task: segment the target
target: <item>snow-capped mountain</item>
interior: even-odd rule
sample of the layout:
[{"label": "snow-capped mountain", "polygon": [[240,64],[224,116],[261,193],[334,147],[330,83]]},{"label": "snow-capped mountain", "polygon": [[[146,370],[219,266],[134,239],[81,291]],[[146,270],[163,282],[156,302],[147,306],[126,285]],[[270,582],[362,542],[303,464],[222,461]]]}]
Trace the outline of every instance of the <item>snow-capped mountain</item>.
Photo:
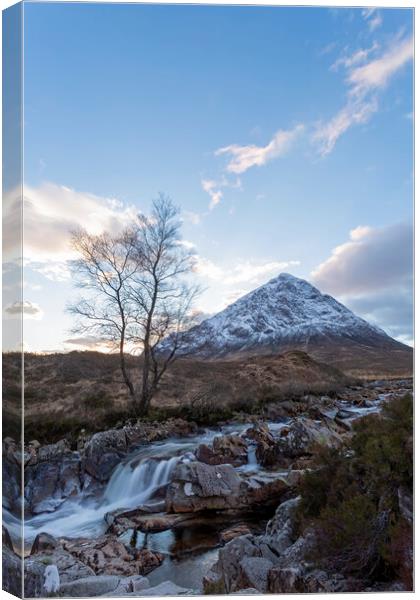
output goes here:
[{"label": "snow-capped mountain", "polygon": [[310,283],[286,273],[282,273],[265,284],[242,297],[222,311],[190,329],[185,335],[180,351],[180,355],[214,358],[223,357],[239,353],[247,354],[276,352],[291,348],[307,349],[315,344],[319,345],[355,343],[364,347],[388,349],[406,348],[383,331],[359,317],[331,296],[323,294]]}]

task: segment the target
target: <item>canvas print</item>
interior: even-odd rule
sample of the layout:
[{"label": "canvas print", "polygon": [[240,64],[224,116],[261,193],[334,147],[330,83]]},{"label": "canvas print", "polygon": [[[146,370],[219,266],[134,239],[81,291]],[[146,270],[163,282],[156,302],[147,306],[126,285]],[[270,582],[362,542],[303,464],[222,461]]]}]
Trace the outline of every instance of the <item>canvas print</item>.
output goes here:
[{"label": "canvas print", "polygon": [[3,12],[3,546],[3,589],[18,597],[158,596],[413,591],[413,8],[185,5],[66,2],[22,2]]}]

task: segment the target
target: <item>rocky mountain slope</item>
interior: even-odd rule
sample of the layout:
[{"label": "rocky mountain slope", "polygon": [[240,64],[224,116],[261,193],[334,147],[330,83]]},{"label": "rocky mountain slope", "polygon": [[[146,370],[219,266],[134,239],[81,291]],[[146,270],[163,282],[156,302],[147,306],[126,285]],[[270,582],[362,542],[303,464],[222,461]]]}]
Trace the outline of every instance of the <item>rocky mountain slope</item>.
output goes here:
[{"label": "rocky mountain slope", "polygon": [[[385,332],[361,318],[329,295],[323,294],[308,282],[288,274],[282,273],[264,285],[242,297],[222,311],[189,330],[186,335],[181,350],[181,354],[206,358],[217,358],[248,354],[268,354],[291,349],[304,350],[323,360],[338,362],[340,367],[349,368],[349,354],[359,353],[362,360],[360,367],[366,366],[366,357],[376,366],[378,355],[388,367],[392,362],[399,367],[405,366],[409,370],[412,353],[411,349],[388,336]],[[344,364],[339,363],[344,357]]]}]

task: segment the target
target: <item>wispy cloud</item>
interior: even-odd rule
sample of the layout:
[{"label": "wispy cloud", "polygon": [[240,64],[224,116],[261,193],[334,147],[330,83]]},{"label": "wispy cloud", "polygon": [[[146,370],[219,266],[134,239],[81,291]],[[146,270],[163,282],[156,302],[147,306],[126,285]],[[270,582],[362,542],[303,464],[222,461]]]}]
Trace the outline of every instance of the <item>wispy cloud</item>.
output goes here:
[{"label": "wispy cloud", "polygon": [[349,55],[345,54],[337,59],[331,66],[330,68],[332,71],[336,71],[341,67],[348,69],[366,61],[370,54],[378,50],[379,46],[375,41],[369,48],[362,48],[355,51]]},{"label": "wispy cloud", "polygon": [[209,194],[211,200],[209,205],[209,209],[211,210],[220,203],[223,197],[223,192],[221,191],[219,183],[216,181],[208,179],[202,179],[201,184],[204,191]]},{"label": "wispy cloud", "polygon": [[242,145],[234,144],[216,150],[215,155],[227,155],[229,158],[225,171],[236,174],[241,174],[255,166],[261,166],[274,159],[285,154],[290,148],[292,144],[303,131],[305,126],[299,124],[291,130],[278,130],[266,146],[248,145],[240,146]]},{"label": "wispy cloud", "polygon": [[208,207],[210,211],[214,209],[221,201],[224,195],[222,190],[223,188],[240,189],[241,187],[241,181],[239,177],[234,178],[233,180],[223,175],[219,180],[211,179],[202,179],[201,182],[202,189],[210,196],[210,202]]},{"label": "wispy cloud", "polygon": [[413,38],[411,37],[398,42],[390,48],[380,57],[362,66],[356,68],[350,72],[347,81],[351,85],[350,94],[353,96],[363,96],[368,92],[386,87],[391,77],[413,58]]},{"label": "wispy cloud", "polygon": [[328,121],[317,124],[312,140],[317,144],[320,155],[325,156],[333,150],[338,139],[353,125],[367,123],[373,114],[379,109],[379,92],[385,89],[392,77],[413,58],[413,37],[395,41],[392,46],[385,50],[381,56],[362,65],[358,63],[366,60],[367,56],[376,49],[360,50],[347,59],[347,63],[342,63],[347,69],[346,82],[348,86],[347,99],[344,107]]},{"label": "wispy cloud", "polygon": [[372,32],[381,26],[383,21],[381,13],[379,12],[377,8],[367,8],[362,10],[362,16],[368,24],[370,31]]},{"label": "wispy cloud", "polygon": [[270,277],[278,274],[285,269],[299,265],[299,261],[268,261],[264,262],[258,261],[241,261],[232,267],[217,265],[212,261],[196,254],[194,270],[199,276],[219,282],[225,285],[249,284],[256,284]]}]

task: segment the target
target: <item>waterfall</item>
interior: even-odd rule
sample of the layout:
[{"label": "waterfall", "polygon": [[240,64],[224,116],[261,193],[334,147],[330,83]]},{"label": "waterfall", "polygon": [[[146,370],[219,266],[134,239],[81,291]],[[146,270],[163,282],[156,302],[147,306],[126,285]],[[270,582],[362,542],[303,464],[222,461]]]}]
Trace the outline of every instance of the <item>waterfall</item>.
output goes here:
[{"label": "waterfall", "polygon": [[120,464],[114,472],[105,490],[102,504],[107,505],[114,505],[119,504],[124,508],[130,508],[145,502],[151,498],[157,489],[169,483],[171,473],[175,466],[179,461],[179,457],[174,457],[167,459],[160,459],[146,458],[140,461],[132,459],[131,461],[125,464]]},{"label": "waterfall", "polygon": [[[120,464],[113,473],[100,502],[80,497],[76,500],[69,500],[52,513],[44,513],[25,520],[24,534],[27,541],[33,540],[37,534],[42,531],[57,536],[66,536],[73,537],[82,536],[93,537],[102,534],[106,528],[104,520],[105,514],[112,511],[133,509],[147,502],[159,488],[169,483],[171,473],[176,464],[180,461],[180,457],[162,458],[141,458],[137,456],[126,462]],[[15,526],[13,530],[15,540],[17,539],[18,530]],[[11,519],[7,518],[7,523],[10,528]]]}]

